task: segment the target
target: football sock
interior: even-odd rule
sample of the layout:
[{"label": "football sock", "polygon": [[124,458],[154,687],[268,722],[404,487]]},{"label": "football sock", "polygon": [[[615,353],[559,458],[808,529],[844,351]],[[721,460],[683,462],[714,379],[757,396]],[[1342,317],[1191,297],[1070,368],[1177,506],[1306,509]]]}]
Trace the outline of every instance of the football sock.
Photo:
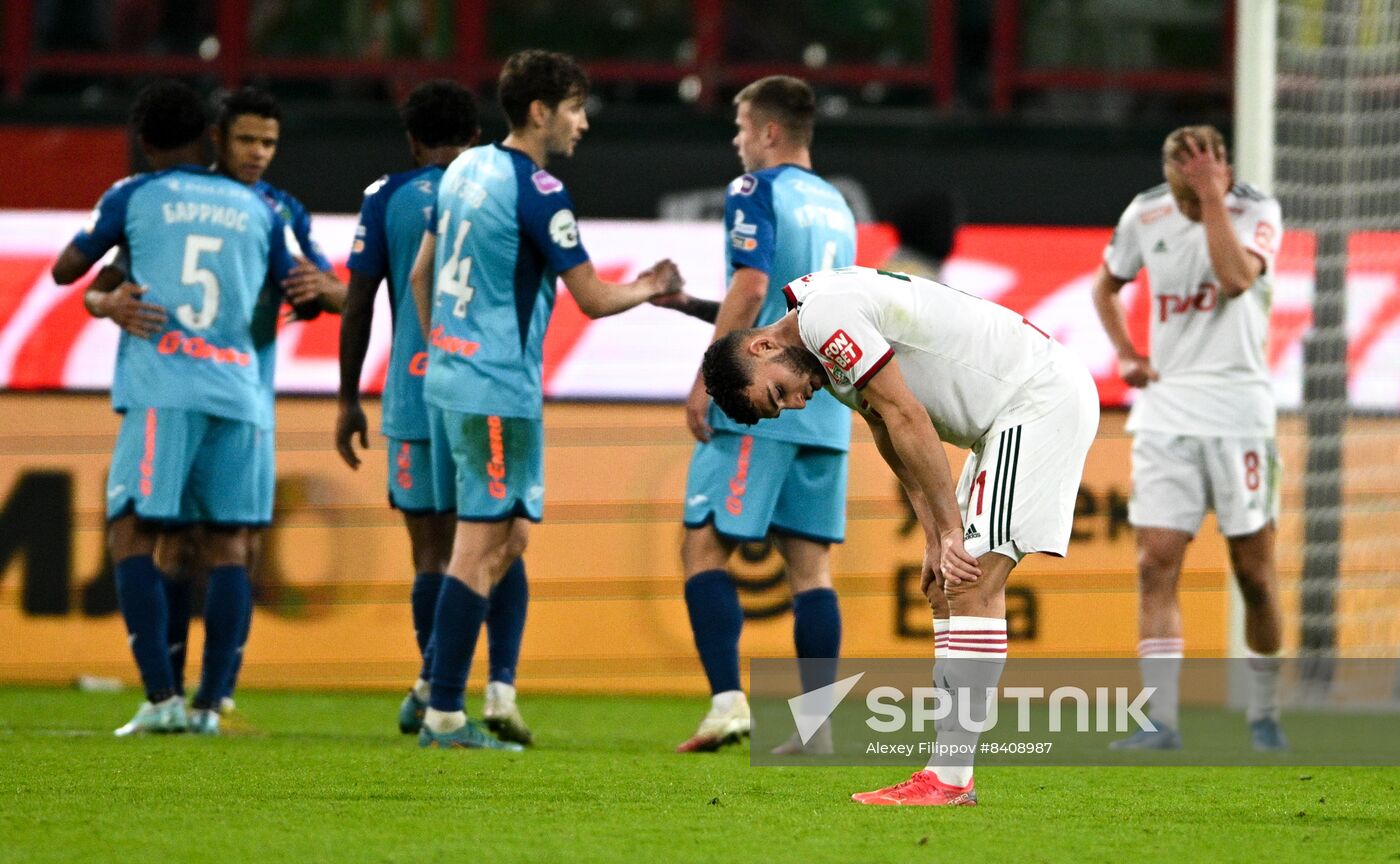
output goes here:
[{"label": "football sock", "polygon": [[1275,720],[1279,719],[1278,684],[1281,662],[1277,654],[1265,655],[1259,654],[1251,650],[1247,661],[1250,672],[1250,684],[1246,718],[1251,723],[1265,718]]},{"label": "football sock", "polygon": [[411,689],[415,697],[421,702],[427,702],[430,696],[431,686],[428,680],[420,677],[414,684]]},{"label": "football sock", "polygon": [[175,689],[178,694],[184,694],[184,674],[186,666],[188,634],[192,611],[193,582],[183,574],[176,576],[163,574],[163,585],[167,609],[167,643]]},{"label": "football sock", "polygon": [[743,615],[732,579],[726,570],[715,569],[698,573],[688,579],[685,585],[685,597],[695,643],[711,687],[712,694],[740,690],[739,641],[743,623]]},{"label": "football sock", "polygon": [[243,633],[244,608],[248,578],[247,568],[242,565],[222,565],[210,569],[204,616],[205,632],[203,663],[200,685],[193,701],[193,708],[216,709],[233,672],[239,643]]},{"label": "football sock", "polygon": [[254,607],[251,578],[246,578],[239,581],[239,633],[233,660],[220,694],[221,698],[232,698],[243,661],[245,648],[249,637]]},{"label": "football sock", "polygon": [[431,674],[431,639],[439,592],[445,576],[440,573],[421,572],[416,575],[411,592],[411,607],[415,636],[422,660],[419,679],[429,679]]},{"label": "football sock", "polygon": [[514,685],[527,611],[529,594],[523,558],[517,558],[509,567],[501,580],[495,585],[490,594],[490,605],[486,621],[488,647],[489,681]]},{"label": "football sock", "polygon": [[805,693],[835,682],[840,651],[842,625],[837,596],[833,589],[821,587],[801,592],[793,595],[793,627],[796,655],[799,659],[799,671]]},{"label": "football sock", "polygon": [[411,609],[416,641],[420,650],[420,656],[425,655],[431,637],[439,590],[445,577],[442,573],[421,572],[416,575],[411,592]]},{"label": "football sock", "polygon": [[119,604],[129,635],[129,643],[146,691],[147,701],[157,705],[176,694],[167,641],[168,617],[162,577],[151,555],[138,555],[126,558],[116,563],[114,570]]},{"label": "football sock", "polygon": [[1179,680],[1185,641],[1179,637],[1142,638],[1138,647],[1140,671],[1144,687],[1151,687],[1156,689],[1149,698],[1148,715],[1154,725],[1175,730],[1179,729]]},{"label": "football sock", "polygon": [[[946,678],[948,647],[948,635],[950,624],[950,619],[944,618],[933,618],[934,634],[934,651],[935,661],[933,681],[935,687],[948,691],[948,686]],[[935,729],[940,730],[949,725],[950,718],[946,717],[935,721]]]},{"label": "football sock", "polygon": [[464,692],[473,654],[490,602],[457,578],[444,578],[439,594],[433,629],[433,662],[429,706],[436,711],[448,713],[464,711]]},{"label": "football sock", "polygon": [[972,781],[973,757],[982,727],[995,709],[995,693],[988,694],[999,682],[1007,656],[1006,619],[955,615],[950,618],[946,664],[946,678],[950,691],[953,710],[949,727],[938,731],[937,741],[940,751],[930,760],[929,767],[940,782],[962,788]]}]

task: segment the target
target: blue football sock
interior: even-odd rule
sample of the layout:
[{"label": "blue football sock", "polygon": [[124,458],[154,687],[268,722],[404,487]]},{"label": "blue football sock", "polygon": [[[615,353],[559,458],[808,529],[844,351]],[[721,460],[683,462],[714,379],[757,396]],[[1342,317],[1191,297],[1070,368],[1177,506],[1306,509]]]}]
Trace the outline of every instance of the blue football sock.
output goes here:
[{"label": "blue football sock", "polygon": [[240,598],[240,626],[234,660],[220,693],[221,698],[232,698],[244,658],[244,650],[249,637],[254,606],[251,578],[242,580]]},{"label": "blue football sock", "polygon": [[201,709],[216,708],[232,675],[244,622],[244,599],[247,595],[248,570],[242,565],[222,565],[209,570],[204,620],[205,624],[204,655],[200,686],[193,701],[193,707]]},{"label": "blue football sock", "polygon": [[514,685],[528,606],[529,592],[523,558],[517,558],[510,566],[501,580],[490,592],[490,606],[486,622],[489,651],[489,680]]},{"label": "blue football sock", "polygon": [[433,630],[433,656],[429,706],[436,710],[446,712],[462,711],[464,707],[464,693],[474,651],[490,602],[457,578],[444,578],[439,595]]},{"label": "blue football sock", "polygon": [[804,692],[832,684],[835,680],[840,649],[842,624],[837,596],[834,590],[829,588],[814,588],[793,596],[794,638],[796,654],[800,661],[800,675]]},{"label": "blue football sock", "polygon": [[149,702],[158,703],[176,694],[167,641],[168,617],[162,576],[150,554],[127,557],[115,565],[115,578],[119,603],[128,632],[130,644]]},{"label": "blue football sock", "polygon": [[167,608],[167,643],[175,689],[178,694],[184,694],[184,675],[186,664],[189,626],[192,614],[193,583],[181,573],[178,577],[164,576],[163,585]]},{"label": "blue football sock", "polygon": [[430,645],[439,592],[445,576],[441,573],[421,572],[416,575],[411,592],[411,610],[416,639],[422,660],[420,677],[426,679],[430,677],[431,665],[431,656]]},{"label": "blue football sock", "polygon": [[698,573],[688,579],[685,585],[685,597],[695,643],[711,687],[711,694],[741,689],[739,665],[739,641],[743,623],[743,615],[732,579],[726,570],[717,569]]}]

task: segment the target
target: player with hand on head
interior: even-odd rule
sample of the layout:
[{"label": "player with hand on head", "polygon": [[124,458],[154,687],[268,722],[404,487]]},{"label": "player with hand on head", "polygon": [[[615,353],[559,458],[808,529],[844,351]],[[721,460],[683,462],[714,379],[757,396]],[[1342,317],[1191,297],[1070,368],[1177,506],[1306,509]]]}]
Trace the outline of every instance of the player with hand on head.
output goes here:
[{"label": "player with hand on head", "polygon": [[[713,406],[698,372],[686,406],[687,424],[696,441],[685,492],[683,559],[686,601],[695,642],[711,687],[712,704],[695,735],[677,747],[682,752],[713,751],[749,733],[750,709],[740,683],[739,641],[744,618],[727,564],[738,542],[759,542],[771,533],[784,562],[793,598],[794,640],[807,691],[832,683],[841,640],[841,618],[830,570],[830,545],[843,540],[851,413],[828,394],[817,394],[809,410],[743,428]],[[855,221],[841,193],[813,172],[810,148],[816,111],[814,94],[805,81],[774,75],[750,84],[735,97],[737,133],[733,141],[746,173],[730,183],[726,199],[726,257],[731,281],[722,305],[676,293],[652,301],[715,323],[714,340],[740,329],[771,323],[786,314],[782,286],[811,271],[853,265],[855,254]],[[830,729],[824,725],[805,747],[796,736],[774,752],[831,752]],[[738,493],[730,486],[745,464],[747,481]]]},{"label": "player with hand on head", "polygon": [[[429,702],[418,741],[423,747],[521,749],[518,743],[493,739],[464,714],[464,693],[472,656],[496,586],[525,551],[529,521],[540,521],[542,501],[542,344],[555,299],[556,278],[561,278],[585,315],[596,318],[619,313],[682,286],[675,264],[662,260],[626,285],[601,281],[582,244],[572,204],[563,184],[544,168],[552,156],[570,156],[587,126],[585,107],[588,79],[571,57],[529,49],[508,57],[499,76],[498,98],[510,125],[505,141],[471,148],[456,158],[445,171],[410,277],[429,357],[424,386],[432,454],[450,454],[452,462],[433,466],[438,505],[454,507],[458,516],[449,563],[434,612]],[[499,687],[496,698],[514,703],[515,686]]]},{"label": "player with hand on head", "polygon": [[[367,422],[359,401],[360,376],[370,337],[375,294],[382,280],[388,283],[393,324],[390,358],[385,384],[382,429],[387,441],[389,505],[401,511],[409,534],[415,571],[411,595],[412,621],[422,660],[421,673],[400,706],[398,723],[401,733],[418,735],[428,703],[433,617],[452,546],[456,512],[451,500],[440,505],[435,495],[432,465],[436,457],[444,474],[454,473],[450,452],[432,453],[423,387],[428,354],[408,278],[424,232],[424,211],[435,207],[439,182],[447,165],[475,142],[479,134],[476,103],[469,91],[452,81],[430,81],[414,89],[400,111],[415,169],[382,177],[367,189],[348,266],[351,272],[348,303],[341,323],[339,411],[335,429],[336,448],[347,465],[356,469],[361,461],[354,448],[355,435],[367,446]],[[529,744],[532,736],[509,692],[513,688],[528,596],[523,560],[517,558],[491,592],[486,623],[491,666],[482,718],[503,739]]]},{"label": "player with hand on head", "polygon": [[[785,287],[791,311],[768,327],[733,332],[708,348],[702,368],[706,389],[729,418],[750,425],[809,405],[823,388],[864,417],[879,450],[903,486],[924,533],[926,548],[921,581],[935,615],[935,682],[954,697],[952,718],[965,717],[972,725],[965,729],[953,718],[938,729],[940,750],[926,768],[896,786],[852,796],[858,803],[882,805],[975,805],[971,755],[988,708],[981,696],[997,685],[1007,656],[1005,585],[1012,570],[1027,553],[1066,554],[1083,464],[1098,425],[1098,398],[1091,375],[1068,351],[1013,311],[938,283],[897,273],[853,267],[803,276]],[[955,490],[942,442],[971,450]]]},{"label": "player with hand on head", "polygon": [[[1122,215],[1092,289],[1096,310],[1119,355],[1119,373],[1127,384],[1140,389],[1126,427],[1133,434],[1130,520],[1136,535],[1140,592],[1139,653],[1144,685],[1156,688],[1148,706],[1156,731],[1142,730],[1111,745],[1116,749],[1179,749],[1178,689],[1184,642],[1177,588],[1185,550],[1211,508],[1228,543],[1231,564],[1245,604],[1245,631],[1251,678],[1247,715],[1253,747],[1263,751],[1285,750],[1277,696],[1281,627],[1274,564],[1274,527],[1279,511],[1279,462],[1275,437],[1276,411],[1265,350],[1272,293],[1272,272],[1283,230],[1279,203],[1252,186],[1234,182],[1222,135],[1210,125],[1173,130],[1163,145],[1163,169],[1167,182],[1137,196]],[[1151,289],[1151,357],[1140,355],[1129,338],[1119,291],[1146,267]]]},{"label": "player with hand on head", "polygon": [[153,327],[122,331],[112,392],[113,405],[123,418],[108,480],[108,538],[115,567],[119,601],[148,700],[117,734],[184,731],[190,726],[176,684],[167,645],[168,608],[163,577],[153,558],[158,540],[173,527],[191,523],[201,525],[201,550],[210,570],[205,614],[206,634],[201,685],[192,702],[195,712],[215,712],[234,667],[240,642],[246,633],[249,529],[262,522],[255,465],[270,436],[260,424],[261,387],[253,321],[259,293],[266,280],[288,278],[293,268],[282,223],[265,200],[250,189],[198,165],[206,120],[200,97],[186,85],[162,80],[141,91],[133,111],[133,126],[152,165],[173,167],[121,180],[102,197],[91,221],[65,249],[52,269],[55,282],[69,285],[114,246],[127,250],[131,281],[142,288],[141,302],[162,310],[145,318]]}]

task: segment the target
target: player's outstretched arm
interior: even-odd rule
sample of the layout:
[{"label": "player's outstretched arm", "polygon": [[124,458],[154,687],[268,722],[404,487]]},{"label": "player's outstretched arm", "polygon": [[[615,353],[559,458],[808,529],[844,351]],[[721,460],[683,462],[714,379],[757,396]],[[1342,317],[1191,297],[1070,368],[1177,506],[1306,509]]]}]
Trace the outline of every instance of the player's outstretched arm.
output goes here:
[{"label": "player's outstretched arm", "polygon": [[866,384],[861,393],[888,435],[889,444],[926,503],[937,545],[929,547],[926,554],[926,569],[935,563],[949,585],[973,581],[981,576],[977,561],[964,549],[962,519],[957,503],[949,466],[939,437],[925,409],[909,389],[895,360],[891,359]]},{"label": "player's outstretched arm", "polygon": [[1204,227],[1212,269],[1221,290],[1227,297],[1237,297],[1249,289],[1263,272],[1264,261],[1246,249],[1236,233],[1225,200],[1231,185],[1230,170],[1222,155],[1188,135],[1185,140],[1185,149],[1177,161],[1177,169],[1195,193],[1200,203],[1202,223]]},{"label": "player's outstretched arm", "polygon": [[422,330],[425,340],[431,341],[429,333],[431,326],[434,272],[436,249],[436,235],[430,231],[425,231],[421,240],[419,248],[410,272],[410,282]]},{"label": "player's outstretched arm", "polygon": [[354,448],[354,438],[358,433],[361,449],[368,449],[367,421],[360,403],[359,383],[371,335],[374,299],[381,280],[351,270],[341,322],[339,346],[339,369],[338,412],[334,434],[336,450],[347,465],[353,469],[359,468],[360,460]]},{"label": "player's outstretched arm", "polygon": [[585,261],[560,274],[565,284],[585,315],[595,319],[617,314],[632,308],[660,295],[679,291],[684,283],[676,265],[668,259],[662,259],[629,283],[608,283],[599,278],[591,261]]},{"label": "player's outstretched arm", "polygon": [[1133,344],[1128,332],[1125,314],[1119,293],[1127,282],[1113,275],[1105,265],[1101,265],[1092,290],[1093,303],[1102,325],[1118,355],[1120,376],[1131,387],[1143,387],[1159,378],[1149,359],[1138,352]]},{"label": "player's outstretched arm", "polygon": [[[716,305],[715,328],[711,341],[716,341],[733,331],[754,326],[767,294],[769,278],[765,272],[751,267],[741,267],[735,271],[723,302]],[[699,370],[686,402],[686,419],[689,430],[698,441],[708,442],[713,434],[707,419],[710,400]]]}]

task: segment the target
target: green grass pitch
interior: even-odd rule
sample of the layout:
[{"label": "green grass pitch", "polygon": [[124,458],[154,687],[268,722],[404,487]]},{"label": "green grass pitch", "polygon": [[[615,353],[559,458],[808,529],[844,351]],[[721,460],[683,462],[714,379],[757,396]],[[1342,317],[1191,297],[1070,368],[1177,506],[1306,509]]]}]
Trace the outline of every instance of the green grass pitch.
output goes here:
[{"label": "green grass pitch", "polygon": [[109,733],[134,711],[138,695],[13,688],[0,690],[0,862],[347,862],[686,861],[1043,862],[1400,861],[1400,768],[989,768],[978,772],[979,807],[948,810],[861,807],[848,794],[903,779],[898,768],[752,768],[746,745],[713,755],[677,755],[670,749],[691,732],[706,706],[702,699],[521,696],[540,746],[523,754],[423,751],[394,728],[397,694],[240,693],[240,711],[255,731],[210,740],[181,736],[118,740]]}]

